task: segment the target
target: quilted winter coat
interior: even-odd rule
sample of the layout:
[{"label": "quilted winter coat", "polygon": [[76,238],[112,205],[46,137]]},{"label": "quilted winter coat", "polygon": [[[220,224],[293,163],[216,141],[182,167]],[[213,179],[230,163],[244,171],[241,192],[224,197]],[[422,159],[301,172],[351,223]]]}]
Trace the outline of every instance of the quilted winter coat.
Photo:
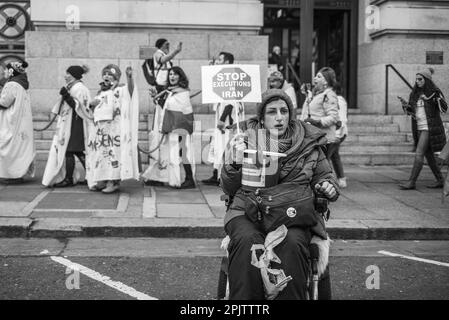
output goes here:
[{"label": "quilted winter coat", "polygon": [[[319,183],[326,181],[332,184],[337,191],[337,195],[329,201],[337,200],[339,193],[338,185],[330,165],[326,158],[322,148],[326,143],[325,133],[319,129],[307,123],[296,120],[290,122],[289,129],[292,135],[292,144],[288,150],[284,152],[287,156],[281,159],[279,181],[278,185],[270,191],[274,196],[283,190],[285,185],[297,184],[298,188],[307,185],[312,187]],[[233,164],[225,163],[222,169],[221,176],[221,186],[225,194],[230,195],[233,199],[226,213],[224,220],[225,224],[235,217],[240,216],[245,214],[247,194],[242,188],[242,170],[241,166]],[[242,130],[262,128],[256,119],[250,119],[241,127]],[[309,213],[312,215],[316,213]]]}]

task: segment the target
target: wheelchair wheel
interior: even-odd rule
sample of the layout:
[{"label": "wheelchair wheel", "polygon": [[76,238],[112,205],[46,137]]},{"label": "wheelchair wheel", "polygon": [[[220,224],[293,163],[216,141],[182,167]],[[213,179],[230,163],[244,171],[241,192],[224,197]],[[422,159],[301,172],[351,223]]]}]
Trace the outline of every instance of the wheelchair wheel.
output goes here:
[{"label": "wheelchair wheel", "polygon": [[329,265],[328,265],[325,271],[320,279],[318,283],[318,300],[330,300],[332,299],[331,288],[331,279],[329,269]]},{"label": "wheelchair wheel", "polygon": [[217,293],[217,300],[223,300],[226,296],[226,292],[228,277],[228,259],[227,257],[223,257],[221,264],[218,282]]}]

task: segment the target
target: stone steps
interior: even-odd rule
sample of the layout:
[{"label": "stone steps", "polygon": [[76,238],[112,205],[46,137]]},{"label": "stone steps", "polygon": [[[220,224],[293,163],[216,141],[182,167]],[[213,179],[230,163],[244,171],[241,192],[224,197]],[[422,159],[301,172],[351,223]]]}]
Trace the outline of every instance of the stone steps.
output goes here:
[{"label": "stone steps", "polygon": [[[344,164],[372,165],[395,165],[412,164],[414,155],[412,151],[413,147],[413,138],[410,131],[409,119],[401,115],[381,115],[349,114],[349,134],[341,148],[341,156]],[[200,113],[195,115],[195,130],[193,137],[196,163],[206,163],[209,145],[214,125],[214,113]],[[53,124],[49,129],[43,132],[35,132],[36,149],[38,152],[37,161],[46,161],[48,152],[55,130],[56,124]],[[139,118],[139,145],[143,150],[148,150],[148,128],[152,128],[153,114],[141,114]],[[49,115],[39,114],[35,117],[34,128],[43,128],[48,123]],[[148,157],[142,153],[142,164],[148,163]],[[448,116],[442,116],[447,125],[449,120]],[[247,114],[247,118],[251,118],[253,114]]]}]

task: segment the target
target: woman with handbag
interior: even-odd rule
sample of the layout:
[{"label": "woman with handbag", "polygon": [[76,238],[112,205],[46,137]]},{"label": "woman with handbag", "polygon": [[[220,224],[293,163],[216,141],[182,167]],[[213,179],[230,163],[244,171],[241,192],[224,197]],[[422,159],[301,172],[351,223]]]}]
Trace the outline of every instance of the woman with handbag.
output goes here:
[{"label": "woman with handbag", "polygon": [[435,158],[434,153],[442,150],[446,142],[445,130],[443,124],[440,113],[447,111],[447,104],[441,91],[434,83],[432,79],[433,69],[428,69],[416,73],[416,83],[410,95],[408,104],[404,99],[401,99],[404,111],[412,116],[412,130],[417,133],[418,139],[416,147],[414,163],[410,177],[408,181],[399,185],[399,189],[406,190],[415,189],[417,179],[422,169],[425,157],[437,181],[433,184],[426,187],[431,188],[443,188],[444,183],[444,179]]},{"label": "woman with handbag", "polygon": [[[337,82],[335,72],[331,67],[324,67],[318,71],[313,81],[314,86],[312,91],[307,91],[307,97],[304,103],[300,119],[313,125],[319,128],[326,133],[327,143],[327,150],[326,155],[329,160],[331,155],[334,152],[335,146],[338,142],[338,138],[336,136],[337,124],[341,124],[339,117],[339,111],[337,94],[335,93],[334,88]],[[305,91],[304,86],[301,91]]]},{"label": "woman with handbag", "polygon": [[[158,137],[151,142],[156,145],[160,140],[160,145],[150,161],[149,167],[142,175],[147,185],[160,186],[167,182],[171,187],[183,189],[188,189],[195,188],[193,165],[194,163],[192,145],[193,123],[193,110],[190,99],[189,81],[184,71],[179,67],[175,66],[169,70],[165,90],[160,96],[157,103],[153,128],[156,133],[153,138]],[[181,183],[180,162],[181,159],[186,174],[185,181]]]},{"label": "woman with handbag", "polygon": [[[221,175],[221,186],[224,192],[232,198],[224,219],[225,230],[230,239],[228,247],[229,257],[229,273],[230,299],[307,299],[308,247],[313,234],[327,240],[322,216],[315,211],[315,194],[319,194],[331,201],[335,201],[339,195],[337,183],[322,148],[325,143],[324,133],[315,127],[292,118],[293,106],[289,97],[281,89],[269,89],[262,95],[262,101],[257,110],[257,117],[241,123],[239,127],[242,132],[235,135],[231,141],[225,154],[225,161]],[[271,267],[280,266],[284,274],[292,277],[292,281],[277,287],[269,283],[266,276],[267,268],[261,268],[260,261],[261,257],[259,249],[273,234],[277,245],[273,252],[279,262]],[[254,159],[249,159],[248,154],[258,154],[259,150],[264,150]],[[258,169],[253,167],[259,163],[263,165]]]}]

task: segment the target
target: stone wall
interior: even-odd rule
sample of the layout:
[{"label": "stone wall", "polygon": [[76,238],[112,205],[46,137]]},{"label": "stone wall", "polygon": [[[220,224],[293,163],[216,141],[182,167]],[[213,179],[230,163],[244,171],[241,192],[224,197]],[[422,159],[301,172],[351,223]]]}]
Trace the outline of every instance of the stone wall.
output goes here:
[{"label": "stone wall", "polygon": [[[257,64],[261,66],[261,78],[266,79],[268,55],[268,38],[264,36],[255,36],[247,35],[243,36],[200,33],[196,34],[160,34],[144,32],[134,33],[129,32],[39,31],[28,31],[25,37],[26,59],[29,63],[28,73],[30,82],[30,92],[34,114],[49,113],[58,96],[59,88],[65,84],[64,79],[65,71],[71,64],[87,64],[90,68],[90,72],[83,77],[86,84],[94,95],[98,89],[98,84],[101,80],[101,71],[104,66],[111,63],[117,64],[123,72],[122,81],[125,81],[124,73],[127,66],[132,66],[135,71],[135,77],[140,97],[140,113],[150,113],[151,106],[147,92],[148,86],[144,78],[141,66],[143,62],[139,55],[140,46],[153,46],[158,38],[163,37],[168,39],[173,50],[179,40],[183,42],[183,51],[176,56],[173,62],[183,68],[190,80],[190,86],[193,92],[200,90],[201,86],[200,66],[207,65],[210,59],[221,51],[229,51],[235,55],[235,63],[246,64]],[[201,105],[201,94],[192,99],[196,113],[210,113],[210,105]],[[262,80],[262,90],[266,90],[266,80]]]}]

